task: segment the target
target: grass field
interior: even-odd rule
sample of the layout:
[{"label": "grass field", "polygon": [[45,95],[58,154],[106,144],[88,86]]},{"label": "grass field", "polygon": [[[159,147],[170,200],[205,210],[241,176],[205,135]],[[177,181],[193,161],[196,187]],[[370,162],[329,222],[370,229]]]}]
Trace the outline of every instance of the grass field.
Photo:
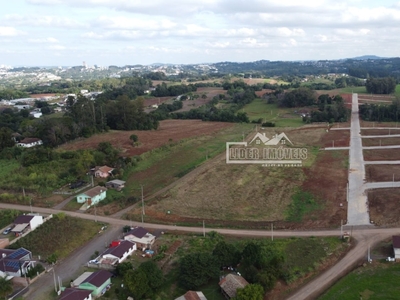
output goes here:
[{"label": "grass field", "polygon": [[294,113],[294,109],[284,108],[280,108],[275,104],[267,104],[265,100],[259,98],[248,104],[240,111],[246,112],[250,120],[257,120],[263,118],[264,122],[274,122],[277,127],[299,127],[304,125],[302,119],[299,115]]},{"label": "grass field", "polygon": [[17,169],[18,169],[20,165],[18,161],[13,159],[8,160],[2,159],[0,159],[0,180],[4,178],[6,178],[11,174]]},{"label": "grass field", "polygon": [[45,258],[54,253],[57,255],[58,259],[61,259],[69,255],[73,251],[95,236],[102,225],[99,223],[78,218],[71,217],[60,213],[61,214],[54,215],[53,218],[46,222],[30,233],[16,242],[11,247],[15,249],[21,247],[28,249],[36,255],[40,255]]},{"label": "grass field", "polygon": [[400,271],[400,265],[395,263],[379,263],[377,262],[357,269],[342,279],[332,287],[329,291],[319,298],[319,300],[337,300],[335,299],[346,300],[361,299],[365,300],[384,299],[400,299],[400,287],[398,284],[398,278]]}]

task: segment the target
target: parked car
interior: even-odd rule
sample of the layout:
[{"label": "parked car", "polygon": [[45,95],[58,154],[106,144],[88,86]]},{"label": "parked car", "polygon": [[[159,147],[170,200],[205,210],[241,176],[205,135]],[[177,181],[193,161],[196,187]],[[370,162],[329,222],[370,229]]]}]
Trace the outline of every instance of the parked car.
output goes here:
[{"label": "parked car", "polygon": [[3,231],[3,235],[7,235],[11,232],[12,228],[13,227],[9,227],[7,228]]},{"label": "parked car", "polygon": [[82,180],[79,180],[75,182],[70,184],[70,189],[74,189],[82,186],[85,184],[86,184],[86,182]]}]

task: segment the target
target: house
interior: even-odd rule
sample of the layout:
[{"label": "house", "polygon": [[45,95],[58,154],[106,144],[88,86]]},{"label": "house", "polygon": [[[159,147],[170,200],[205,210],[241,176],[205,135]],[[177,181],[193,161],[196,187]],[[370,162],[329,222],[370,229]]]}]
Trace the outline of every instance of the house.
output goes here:
[{"label": "house", "polygon": [[16,218],[13,223],[16,225],[24,224],[28,224],[29,228],[32,230],[36,229],[36,228],[42,224],[43,224],[43,216],[37,214],[29,213],[27,214],[21,215]]},{"label": "house", "polygon": [[207,300],[207,299],[201,291],[188,291],[188,292],[181,296],[175,299],[176,300]]},{"label": "house", "polygon": [[32,111],[31,113],[30,111],[30,116],[31,116],[35,118],[40,118],[42,116],[42,112],[36,111]]},{"label": "house", "polygon": [[94,299],[102,295],[110,288],[111,284],[111,280],[112,274],[105,270],[100,270],[95,272],[85,272],[72,283],[73,287],[76,287],[83,290],[88,290],[91,294]]},{"label": "house", "polygon": [[14,221],[14,226],[11,231],[12,232],[16,235],[20,235],[29,230],[33,230],[35,229],[42,224],[43,224],[43,216],[38,215],[34,214],[27,214],[25,215],[21,215],[17,217]]},{"label": "house", "polygon": [[396,260],[400,259],[400,236],[392,236],[392,240],[394,256]]},{"label": "house", "polygon": [[238,288],[243,288],[247,285],[249,284],[244,278],[238,275],[233,274],[229,274],[223,278],[219,283],[219,285],[221,289],[222,294],[224,295],[226,299],[230,299],[236,297],[236,292]]},{"label": "house", "polygon": [[135,251],[137,250],[136,244],[130,241],[122,240],[120,241],[114,241],[106,251],[102,254],[100,259],[99,262],[101,264],[106,264],[115,265],[122,262]]},{"label": "house", "polygon": [[114,180],[109,181],[104,185],[108,188],[111,188],[117,190],[117,191],[121,191],[124,187],[125,181],[120,180],[116,179]]},{"label": "house", "polygon": [[32,260],[32,253],[28,250],[24,248],[20,248],[18,249],[0,249],[0,276],[3,277],[7,276],[18,277],[22,277],[28,272],[30,268],[34,267],[36,262]]},{"label": "house", "polygon": [[24,139],[20,141],[17,145],[21,147],[28,148],[38,146],[43,144],[43,141],[41,139],[37,138],[24,138]]},{"label": "house", "polygon": [[288,143],[292,144],[292,143],[286,135],[285,133],[280,133],[279,135],[277,134],[270,140],[264,144],[267,145],[278,145],[279,143],[284,144]]},{"label": "house", "polygon": [[61,296],[57,299],[60,300],[92,300],[91,292],[90,290],[86,290],[74,288],[67,288],[59,295]]},{"label": "house", "polygon": [[138,249],[139,249],[143,250],[147,248],[151,248],[156,238],[154,235],[150,234],[147,230],[142,227],[136,227],[131,230],[125,234],[124,239],[125,240],[130,241],[136,243]]},{"label": "house", "polygon": [[107,188],[99,186],[96,186],[82,193],[77,196],[77,202],[83,204],[84,202],[87,206],[88,209],[90,206],[98,204],[98,203],[106,198],[106,194]]},{"label": "house", "polygon": [[106,178],[112,175],[112,171],[115,169],[107,166],[101,166],[99,167],[95,167],[94,169],[94,173],[95,177]]}]

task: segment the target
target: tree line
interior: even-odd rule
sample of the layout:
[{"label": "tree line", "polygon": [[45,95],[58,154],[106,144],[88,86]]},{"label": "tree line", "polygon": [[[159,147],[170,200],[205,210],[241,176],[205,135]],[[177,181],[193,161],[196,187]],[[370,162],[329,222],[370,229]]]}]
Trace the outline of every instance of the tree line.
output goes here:
[{"label": "tree line", "polygon": [[396,81],[394,78],[390,77],[386,77],[384,78],[368,78],[366,81],[366,89],[368,93],[381,94],[393,94],[396,88]]},{"label": "tree line", "polygon": [[368,121],[387,122],[398,122],[400,114],[400,99],[396,99],[390,105],[378,104],[366,104],[360,105],[359,109],[359,113],[362,120]]}]

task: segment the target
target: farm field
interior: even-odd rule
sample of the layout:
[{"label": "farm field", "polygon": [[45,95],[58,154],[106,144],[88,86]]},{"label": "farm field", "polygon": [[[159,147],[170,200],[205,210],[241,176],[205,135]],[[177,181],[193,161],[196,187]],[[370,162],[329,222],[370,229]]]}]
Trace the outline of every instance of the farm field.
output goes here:
[{"label": "farm field", "polygon": [[400,153],[399,149],[380,149],[376,150],[363,150],[363,154],[365,162],[366,161],[370,161],[389,160],[400,160]]},{"label": "farm field", "polygon": [[366,178],[367,182],[391,181],[393,180],[393,174],[394,176],[395,181],[400,181],[400,165],[366,165],[365,168],[366,174]]},{"label": "farm field", "polygon": [[[347,179],[347,151],[327,152],[317,150],[325,141],[327,133],[323,127],[294,129],[290,128],[280,129],[286,133],[297,146],[307,145],[309,149],[309,157],[303,168],[268,168],[251,165],[226,165],[224,154],[207,163],[202,169],[200,173],[192,172],[172,188],[164,192],[146,204],[146,220],[151,221],[177,224],[196,223],[201,223],[203,219],[211,226],[261,227],[270,226],[270,222],[276,222],[277,227],[293,228],[306,227],[323,227],[338,226],[341,219],[346,217],[345,192]],[[303,222],[287,222],[293,210],[299,210],[304,212]],[[135,219],[140,218],[140,208],[138,207],[125,217]],[[298,196],[307,198],[306,202],[298,201]],[[268,128],[268,136],[277,130]]]},{"label": "farm field", "polygon": [[[89,138],[76,140],[63,145],[58,148],[61,150],[70,150],[91,149],[95,149],[100,142],[110,142],[113,146],[121,151],[123,156],[130,156],[139,155],[152,149],[157,148],[172,141],[176,142],[182,139],[211,134],[217,132],[222,129],[234,126],[234,123],[212,122],[204,122],[200,120],[165,120],[160,122],[160,126],[157,130],[147,131],[111,131],[106,133],[93,135]],[[132,142],[129,137],[134,133],[138,136],[140,145],[136,147],[132,146]]]},{"label": "farm field", "polygon": [[[179,110],[176,111],[178,112],[188,111],[194,108],[197,108],[211,101],[213,97],[219,95],[219,94],[223,94],[225,95],[227,91],[225,89],[224,91],[222,87],[199,87],[196,92],[192,93],[200,96],[199,98],[191,100],[187,100],[183,101],[183,107]],[[207,97],[203,99],[201,96],[203,95]]]},{"label": "farm field", "polygon": [[[369,130],[362,134],[365,135],[373,135],[368,131],[370,130],[374,130],[373,132],[374,135],[385,134],[389,134],[389,130],[385,131],[385,130],[372,129],[375,127],[391,127],[393,128],[398,127],[400,131],[400,124],[396,122],[376,122],[366,121],[360,120],[360,126],[363,127],[371,127],[371,129],[362,129],[365,130]],[[396,132],[397,134],[400,132]],[[391,133],[393,132],[391,131],[390,131]],[[396,130],[398,129],[393,129]]]},{"label": "farm field", "polygon": [[340,299],[344,300],[357,299],[400,299],[400,288],[398,285],[398,275],[400,271],[400,265],[396,263],[383,263],[375,262],[362,267],[358,268],[343,278],[338,282],[325,294],[318,298],[318,300],[332,300]]},{"label": "farm field", "polygon": [[400,225],[400,197],[398,188],[388,188],[386,189],[376,189],[368,191],[368,202],[370,215],[370,219],[378,226],[396,226]]},{"label": "farm field", "polygon": [[244,107],[241,111],[246,112],[250,120],[257,120],[262,118],[264,122],[271,122],[275,123],[276,127],[300,127],[304,124],[300,115],[294,112],[295,109],[284,108],[280,108],[275,104],[267,104],[266,100],[260,99],[255,99],[254,101]]}]

